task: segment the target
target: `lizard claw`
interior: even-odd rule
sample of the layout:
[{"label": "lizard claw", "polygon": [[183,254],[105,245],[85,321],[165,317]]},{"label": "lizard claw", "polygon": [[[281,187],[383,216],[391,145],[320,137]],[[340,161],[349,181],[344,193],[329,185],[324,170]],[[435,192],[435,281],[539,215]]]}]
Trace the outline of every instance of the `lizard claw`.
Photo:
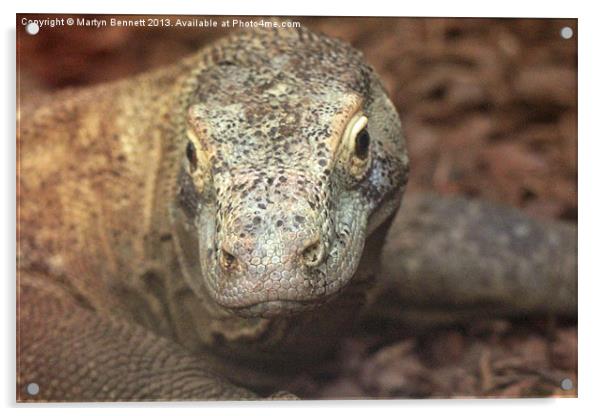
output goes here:
[{"label": "lizard claw", "polygon": [[265,399],[269,400],[299,400],[301,399],[297,396],[289,392],[285,391],[279,391],[270,395]]}]

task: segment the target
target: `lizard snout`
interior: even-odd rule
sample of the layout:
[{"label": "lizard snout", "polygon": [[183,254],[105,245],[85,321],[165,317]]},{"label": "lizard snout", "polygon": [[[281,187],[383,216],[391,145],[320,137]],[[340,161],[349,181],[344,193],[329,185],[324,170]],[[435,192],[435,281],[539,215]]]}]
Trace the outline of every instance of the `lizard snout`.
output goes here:
[{"label": "lizard snout", "polygon": [[218,254],[218,263],[223,273],[247,275],[251,274],[260,279],[262,274],[278,266],[297,269],[302,268],[314,268],[320,266],[326,258],[326,248],[318,232],[309,234],[305,233],[297,233],[262,235],[256,239],[252,237],[239,237],[232,235],[221,244]]},{"label": "lizard snout", "polygon": [[287,212],[276,210],[274,215],[251,216],[239,211],[237,216],[228,218],[226,225],[221,226],[221,232],[217,241],[216,271],[213,286],[215,299],[221,305],[232,309],[244,316],[262,316],[306,310],[322,303],[331,295],[324,269],[329,258],[329,227],[324,226],[317,217],[306,211],[291,210]]}]

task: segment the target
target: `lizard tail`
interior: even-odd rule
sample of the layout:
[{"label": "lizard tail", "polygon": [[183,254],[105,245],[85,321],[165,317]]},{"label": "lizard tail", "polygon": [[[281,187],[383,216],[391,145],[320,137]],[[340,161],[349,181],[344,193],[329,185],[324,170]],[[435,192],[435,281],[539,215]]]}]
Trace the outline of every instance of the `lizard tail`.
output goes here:
[{"label": "lizard tail", "polygon": [[458,312],[468,317],[478,313],[498,315],[548,314],[577,317],[577,225],[553,221],[539,221],[527,216],[519,210],[490,203],[459,198],[443,198],[430,194],[418,194],[405,197],[402,208],[392,224],[383,253],[383,269],[385,293],[393,293],[409,308],[438,310],[444,313]]}]

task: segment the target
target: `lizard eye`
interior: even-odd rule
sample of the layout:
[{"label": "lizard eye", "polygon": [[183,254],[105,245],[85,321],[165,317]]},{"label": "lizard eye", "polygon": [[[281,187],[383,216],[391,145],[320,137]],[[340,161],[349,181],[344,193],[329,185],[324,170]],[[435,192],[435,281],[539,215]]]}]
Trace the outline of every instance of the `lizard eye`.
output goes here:
[{"label": "lizard eye", "polygon": [[346,168],[353,178],[357,180],[362,179],[370,165],[370,145],[371,139],[367,129],[368,119],[362,112],[357,112],[351,119],[346,128],[343,139],[345,144],[342,148],[347,156],[343,159],[347,164]]},{"label": "lizard eye", "polygon": [[370,137],[366,127],[364,127],[357,135],[355,139],[355,156],[363,160],[367,158],[369,150],[370,144]]},{"label": "lizard eye", "polygon": [[197,166],[197,158],[196,151],[192,142],[189,141],[186,147],[186,156],[190,164],[191,170],[196,170]]},{"label": "lizard eye", "polygon": [[370,137],[367,128],[368,118],[360,113],[353,118],[348,128],[349,142],[351,146],[349,146],[352,150],[354,156],[362,163],[366,161],[369,155],[370,141]]}]

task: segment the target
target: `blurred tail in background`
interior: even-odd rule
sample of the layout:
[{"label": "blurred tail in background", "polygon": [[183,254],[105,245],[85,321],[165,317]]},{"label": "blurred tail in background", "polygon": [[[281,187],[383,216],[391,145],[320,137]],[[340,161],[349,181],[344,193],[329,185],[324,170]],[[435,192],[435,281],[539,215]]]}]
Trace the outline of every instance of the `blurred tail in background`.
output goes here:
[{"label": "blurred tail in background", "polygon": [[433,194],[409,194],[404,199],[403,205],[389,232],[383,255],[382,286],[377,295],[377,313],[414,323],[443,323],[492,316],[520,316],[531,315],[577,317],[577,226],[558,221],[538,221],[513,208],[490,203],[462,198],[439,197]]}]

